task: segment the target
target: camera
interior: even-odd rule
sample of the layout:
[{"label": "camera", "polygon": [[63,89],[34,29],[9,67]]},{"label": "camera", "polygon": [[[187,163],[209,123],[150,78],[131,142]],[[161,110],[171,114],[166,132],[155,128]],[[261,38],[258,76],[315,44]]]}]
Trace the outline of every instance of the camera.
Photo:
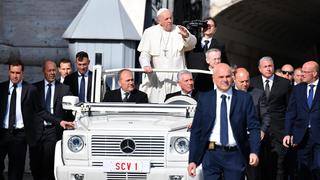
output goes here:
[{"label": "camera", "polygon": [[188,30],[196,30],[201,28],[205,29],[209,27],[208,26],[207,21],[199,20],[193,20],[191,21],[184,21],[183,24]]}]

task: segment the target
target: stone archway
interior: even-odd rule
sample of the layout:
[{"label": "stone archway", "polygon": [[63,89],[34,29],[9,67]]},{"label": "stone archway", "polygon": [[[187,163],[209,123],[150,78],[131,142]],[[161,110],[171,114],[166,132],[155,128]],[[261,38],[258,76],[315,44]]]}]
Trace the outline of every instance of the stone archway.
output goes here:
[{"label": "stone archway", "polygon": [[248,68],[251,72],[256,73],[257,69],[257,62],[260,57],[267,55],[274,57],[276,66],[280,68],[282,64],[288,63],[292,64],[296,67],[301,66],[304,61],[312,59],[317,60],[319,56],[320,28],[320,22],[318,18],[320,14],[318,10],[320,6],[320,2],[316,1],[308,0],[302,3],[296,0],[286,0],[282,1],[272,0],[245,0],[241,1],[237,0],[234,1],[230,0],[219,4],[220,0],[212,4],[210,13],[215,16],[218,22],[218,26],[217,37],[226,43],[228,57],[231,63]]}]

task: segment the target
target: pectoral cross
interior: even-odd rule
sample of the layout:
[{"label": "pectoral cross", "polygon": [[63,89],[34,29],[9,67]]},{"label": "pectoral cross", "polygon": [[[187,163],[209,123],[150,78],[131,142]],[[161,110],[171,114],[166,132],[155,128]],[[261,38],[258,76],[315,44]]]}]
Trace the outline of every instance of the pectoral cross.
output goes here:
[{"label": "pectoral cross", "polygon": [[164,51],[164,55],[166,58],[168,50],[163,50]]}]

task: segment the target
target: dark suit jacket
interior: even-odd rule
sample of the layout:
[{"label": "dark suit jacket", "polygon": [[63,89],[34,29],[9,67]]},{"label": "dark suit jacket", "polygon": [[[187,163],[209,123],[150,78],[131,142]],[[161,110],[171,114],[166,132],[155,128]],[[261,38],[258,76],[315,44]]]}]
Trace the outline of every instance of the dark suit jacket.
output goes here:
[{"label": "dark suit jacket", "polygon": [[[172,97],[181,95],[181,91],[176,91],[178,92],[171,93],[166,95],[165,101],[170,98]],[[197,100],[197,93],[194,89],[191,94],[191,97],[196,100]]]},{"label": "dark suit jacket", "polygon": [[[145,103],[148,103],[148,99],[147,94],[143,92],[136,89],[134,89],[130,94],[129,98],[127,102]],[[104,96],[103,102],[122,102],[121,91],[120,89],[115,89],[117,90],[107,91],[106,92]]]},{"label": "dark suit jacket", "polygon": [[[201,45],[201,38],[199,38],[195,47],[192,51],[186,54],[187,57],[186,60],[187,67],[190,69],[197,69],[208,70],[208,65],[206,62],[205,54],[204,50]],[[225,45],[214,38],[212,38],[211,43],[208,49],[215,48],[220,50],[221,52],[221,58],[222,62],[229,64],[226,54],[225,49]]]},{"label": "dark suit jacket", "polygon": [[[22,82],[21,103],[21,108],[24,126],[25,133],[26,135],[26,139],[29,145],[35,145],[40,138],[42,134],[43,128],[43,121],[40,121],[39,118],[34,118],[38,116],[48,121],[53,123],[57,121],[53,116],[44,109],[44,106],[40,100],[36,87],[25,82]],[[0,101],[0,122],[3,124],[7,106],[9,81],[5,81],[7,82],[0,83],[0,92],[1,96]]]},{"label": "dark suit jacket", "polygon": [[[70,119],[70,114],[66,113],[68,112],[62,108],[62,100],[63,96],[70,95],[71,95],[70,89],[68,85],[62,84],[58,81],[55,81],[55,86],[54,101],[53,99],[54,105],[53,109],[54,111],[54,116],[59,118],[59,120],[63,119],[65,120]],[[38,90],[40,97],[40,99],[44,105],[45,103],[45,86],[44,80],[43,80],[33,84]],[[59,122],[56,122],[56,124],[59,124]]]},{"label": "dark suit jacket", "polygon": [[[284,134],[285,114],[290,94],[291,90],[291,85],[290,81],[284,78],[274,75],[274,81],[271,90],[269,98],[267,101],[268,103],[268,114],[269,112],[271,118],[269,132],[277,138],[279,142],[283,142],[282,141]],[[260,89],[264,91],[263,80],[262,82],[262,77],[260,74],[259,76],[253,77],[250,81],[250,85],[253,87]]]},{"label": "dark suit jacket", "polygon": [[203,92],[212,90],[214,89],[214,85],[212,77],[212,75],[208,74],[197,74],[194,79],[195,79],[194,88],[196,90],[199,92]]},{"label": "dark suit jacket", "polygon": [[[230,112],[230,120],[232,131],[238,147],[243,156],[244,160],[247,161],[250,152],[251,153],[259,154],[260,142],[260,127],[258,119],[257,119],[255,110],[251,96],[247,93],[241,91],[233,90]],[[190,143],[189,162],[193,162],[200,166],[204,155],[208,146],[209,139],[212,132],[213,127],[215,123],[216,115],[216,89],[208,92],[199,92],[198,102],[192,126],[190,138]],[[250,134],[247,133],[248,130]]]},{"label": "dark suit jacket", "polygon": [[259,119],[261,126],[261,130],[264,132],[266,132],[270,125],[270,116],[268,112],[268,107],[266,97],[264,93],[265,92],[260,89],[254,88],[253,87],[249,87],[247,91],[247,92],[252,96],[258,119]]},{"label": "dark suit jacket", "polygon": [[[79,95],[78,76],[78,71],[76,71],[72,73],[65,77],[64,84],[68,85],[70,88],[70,92],[71,90],[72,95],[77,96]],[[87,99],[89,103],[91,100],[91,94],[92,78],[92,73],[93,72],[89,71],[88,76],[88,80],[87,95]]]},{"label": "dark suit jacket", "polygon": [[302,140],[305,134],[307,129],[310,121],[311,129],[311,137],[318,145],[320,142],[320,103],[320,83],[318,83],[314,98],[312,102],[311,110],[308,106],[307,101],[307,83],[301,83],[293,87],[292,93],[290,97],[288,108],[286,115],[286,127],[285,129],[286,135],[293,135],[293,140],[294,144],[299,144]]}]

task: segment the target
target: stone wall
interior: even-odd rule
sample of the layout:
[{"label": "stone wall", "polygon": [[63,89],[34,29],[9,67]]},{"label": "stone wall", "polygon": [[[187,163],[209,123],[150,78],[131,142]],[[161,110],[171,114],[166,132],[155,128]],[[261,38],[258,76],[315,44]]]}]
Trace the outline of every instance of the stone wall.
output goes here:
[{"label": "stone wall", "polygon": [[[41,66],[26,66],[24,72],[24,80],[30,83],[33,83],[39,81],[43,79],[42,69]],[[8,65],[4,64],[0,64],[0,82],[2,82],[8,80]]]},{"label": "stone wall", "polygon": [[66,29],[85,3],[87,0],[57,0],[53,1],[47,0],[30,0],[26,1],[20,0],[2,0],[0,3],[0,66],[0,81],[7,78],[7,68],[2,64],[9,60],[19,58],[26,64],[25,79],[32,81],[39,79],[39,72],[43,60],[48,59],[58,60],[64,57],[69,57],[67,41],[62,38],[62,35]]}]

